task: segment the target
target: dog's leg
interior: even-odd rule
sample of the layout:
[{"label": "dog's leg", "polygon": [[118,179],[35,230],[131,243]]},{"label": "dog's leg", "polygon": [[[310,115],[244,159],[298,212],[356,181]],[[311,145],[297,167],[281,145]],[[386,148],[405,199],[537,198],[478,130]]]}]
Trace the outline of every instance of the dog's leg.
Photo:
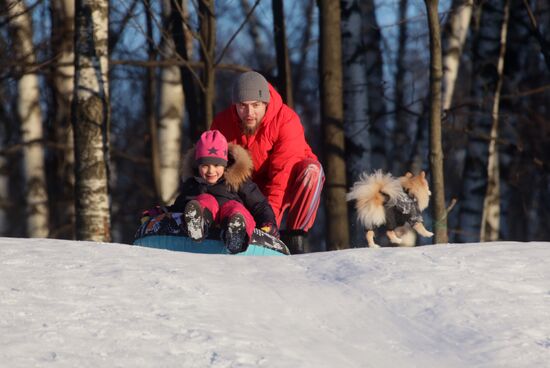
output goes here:
[{"label": "dog's leg", "polygon": [[375,243],[374,238],[374,231],[372,230],[368,230],[366,233],[366,238],[368,243],[368,247],[373,248],[377,248],[381,247],[379,245]]},{"label": "dog's leg", "polygon": [[413,227],[418,234],[425,237],[432,237],[434,234],[426,229],[423,224],[422,222],[417,222]]},{"label": "dog's leg", "polygon": [[401,238],[400,238],[396,235],[395,231],[391,230],[388,230],[386,233],[389,239],[392,243],[399,244],[402,242]]}]

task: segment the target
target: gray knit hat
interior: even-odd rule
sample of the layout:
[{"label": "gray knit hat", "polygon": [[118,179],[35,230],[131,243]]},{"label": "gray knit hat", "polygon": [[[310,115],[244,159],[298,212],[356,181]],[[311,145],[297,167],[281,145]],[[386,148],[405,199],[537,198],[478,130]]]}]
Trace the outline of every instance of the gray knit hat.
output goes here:
[{"label": "gray knit hat", "polygon": [[245,101],[261,101],[267,103],[270,101],[270,94],[267,80],[260,74],[253,71],[243,73],[238,77],[233,86],[233,103],[237,103]]}]

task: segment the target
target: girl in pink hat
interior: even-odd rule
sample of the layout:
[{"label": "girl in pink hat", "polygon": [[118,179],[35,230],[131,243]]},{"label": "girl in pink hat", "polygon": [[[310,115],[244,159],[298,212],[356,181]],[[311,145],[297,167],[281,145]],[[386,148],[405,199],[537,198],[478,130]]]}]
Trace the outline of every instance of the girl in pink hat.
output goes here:
[{"label": "girl in pink hat", "polygon": [[279,236],[273,211],[269,203],[257,186],[250,178],[253,170],[253,163],[248,151],[236,144],[228,144],[226,138],[217,130],[203,132],[195,148],[185,155],[182,173],[182,184],[179,195],[173,205],[167,209],[171,212],[183,212],[184,233],[192,239],[198,241],[203,240],[208,234],[210,227],[216,224],[221,227],[221,237],[230,252],[235,253],[244,251],[256,225],[272,235]]}]

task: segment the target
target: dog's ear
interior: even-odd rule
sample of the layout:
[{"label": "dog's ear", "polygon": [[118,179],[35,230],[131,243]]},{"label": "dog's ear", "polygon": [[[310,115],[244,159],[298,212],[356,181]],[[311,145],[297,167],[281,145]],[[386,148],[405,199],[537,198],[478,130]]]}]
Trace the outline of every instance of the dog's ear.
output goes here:
[{"label": "dog's ear", "polygon": [[421,171],[420,176],[422,177],[420,178],[425,178],[426,174],[425,175],[425,171]]},{"label": "dog's ear", "polygon": [[412,178],[413,176],[414,175],[410,172],[407,172],[405,175],[406,178]]}]

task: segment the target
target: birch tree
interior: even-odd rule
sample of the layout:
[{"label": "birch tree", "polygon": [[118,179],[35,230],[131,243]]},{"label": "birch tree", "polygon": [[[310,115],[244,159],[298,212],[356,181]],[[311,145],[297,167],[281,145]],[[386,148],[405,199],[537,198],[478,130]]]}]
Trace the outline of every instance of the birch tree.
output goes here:
[{"label": "birch tree", "polygon": [[108,156],[109,106],[108,55],[108,0],[77,0],[75,10],[75,93],[73,99],[72,122],[74,131],[75,151],[76,234],[78,240],[110,241],[110,220],[107,165],[109,160]]},{"label": "birch tree", "polygon": [[452,99],[454,91],[464,45],[469,28],[470,22],[472,16],[473,0],[453,0],[452,5],[452,11],[448,20],[447,46],[443,58],[443,88],[442,107],[443,111],[447,111],[451,106]]},{"label": "birch tree", "polygon": [[506,43],[509,20],[509,13],[510,7],[509,0],[505,0],[504,11],[500,36],[500,51],[497,64],[497,73],[498,77],[495,88],[493,103],[491,114],[492,121],[488,153],[487,179],[487,187],[483,207],[481,226],[480,241],[495,241],[499,239],[500,221],[500,181],[499,158],[497,141],[498,137],[499,121],[499,109],[500,97],[503,81],[504,65],[504,61],[506,50]]},{"label": "birch tree", "polygon": [[52,46],[56,60],[56,64],[53,71],[53,84],[55,101],[54,136],[55,140],[61,147],[56,151],[57,171],[57,186],[58,198],[55,202],[55,222],[60,228],[56,230],[56,237],[74,238],[75,211],[74,202],[74,186],[75,182],[74,169],[74,141],[70,110],[74,88],[74,1],[68,0],[52,0],[53,9],[52,16]]},{"label": "birch tree", "polygon": [[491,112],[493,107],[490,103],[493,99],[496,85],[498,78],[497,67],[499,51],[499,44],[503,15],[502,4],[501,0],[489,0],[475,10],[474,17],[474,31],[472,57],[472,66],[473,70],[470,96],[477,102],[469,107],[468,132],[463,173],[461,200],[459,202],[459,225],[460,231],[456,239],[461,242],[479,242],[481,231],[481,222],[484,200],[487,187],[488,145],[491,129]]},{"label": "birch tree", "polygon": [[[29,237],[47,237],[49,233],[48,222],[49,212],[45,173],[44,150],[42,143],[43,136],[42,117],[40,105],[40,92],[38,75],[34,71],[22,70],[21,76],[18,81],[17,113],[21,126],[21,132],[23,144],[23,169],[25,185],[27,233]],[[32,23],[29,11],[23,1],[13,0],[6,0],[7,11],[10,18],[9,26],[13,36],[13,46],[17,60],[22,64],[32,65],[36,63],[36,58],[32,40],[33,34]]]},{"label": "birch tree", "polygon": [[[185,100],[182,85],[180,70],[176,65],[163,67],[160,80],[159,126],[158,130],[160,169],[160,193],[161,199],[164,204],[170,204],[174,201],[177,194],[179,183],[179,173],[181,157],[181,132],[184,113]],[[161,52],[164,58],[169,59],[175,59],[175,43],[172,36],[173,32],[169,31],[162,37]],[[169,24],[168,20],[171,13],[170,0],[163,1],[163,11],[165,24]]]},{"label": "birch tree", "polygon": [[434,199],[433,208],[435,243],[447,243],[448,241],[445,199],[443,167],[443,158],[441,126],[441,97],[442,63],[441,34],[440,32],[438,10],[438,0],[425,0],[427,10],[430,39],[430,163],[432,179],[433,197]]},{"label": "birch tree", "polygon": [[318,1],[320,19],[319,24],[320,43],[319,52],[320,77],[321,89],[321,115],[324,137],[326,184],[325,196],[327,216],[327,250],[334,250],[349,248],[348,215],[345,197],[346,191],[345,163],[344,158],[345,147],[344,140],[343,113],[342,66],[342,60],[340,12],[340,1],[324,0]]},{"label": "birch tree", "polygon": [[185,105],[189,118],[190,123],[189,130],[192,141],[198,138],[202,132],[201,129],[205,129],[198,123],[202,121],[202,110],[200,104],[201,99],[198,85],[200,81],[198,76],[191,68],[189,64],[192,56],[192,48],[195,35],[190,28],[189,23],[189,12],[186,0],[170,0],[171,12],[171,24],[172,36],[175,44],[176,56],[178,60],[183,62],[180,68],[180,74],[182,81],[182,86],[185,97]]}]

